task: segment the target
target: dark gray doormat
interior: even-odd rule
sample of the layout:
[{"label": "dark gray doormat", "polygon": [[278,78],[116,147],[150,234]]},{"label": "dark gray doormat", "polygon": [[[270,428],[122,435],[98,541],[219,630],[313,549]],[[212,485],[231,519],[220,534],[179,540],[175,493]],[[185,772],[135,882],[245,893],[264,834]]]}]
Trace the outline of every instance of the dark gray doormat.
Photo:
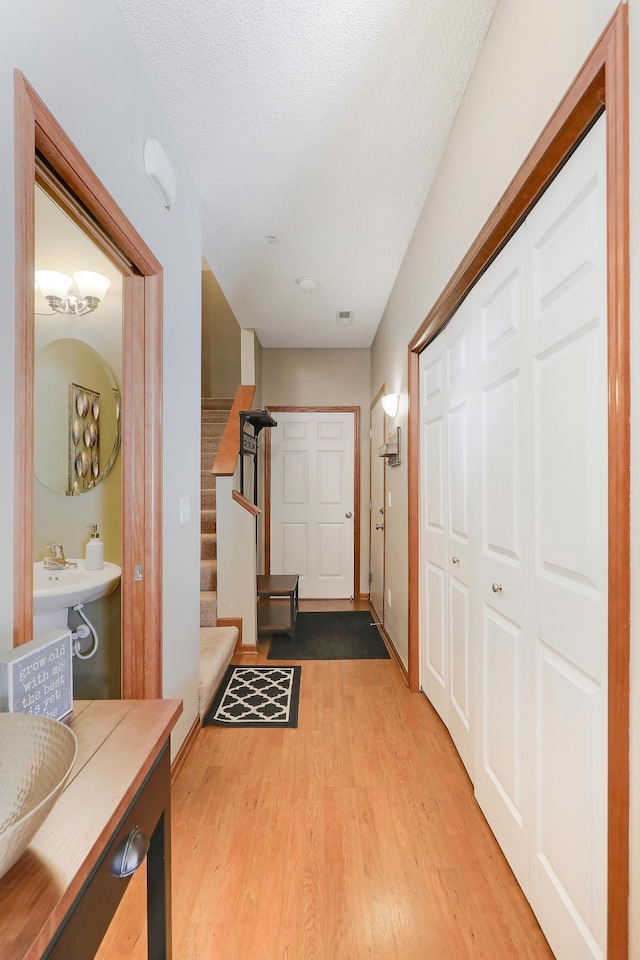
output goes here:
[{"label": "dark gray doormat", "polygon": [[298,727],[298,718],[301,666],[259,666],[231,665],[227,670],[212,704],[203,721],[203,725],[215,724],[230,727]]},{"label": "dark gray doormat", "polygon": [[390,655],[376,626],[371,626],[374,616],[366,611],[343,611],[339,612],[315,612],[298,613],[294,637],[284,634],[276,634],[272,637],[267,659],[290,660],[321,660],[388,659]]}]

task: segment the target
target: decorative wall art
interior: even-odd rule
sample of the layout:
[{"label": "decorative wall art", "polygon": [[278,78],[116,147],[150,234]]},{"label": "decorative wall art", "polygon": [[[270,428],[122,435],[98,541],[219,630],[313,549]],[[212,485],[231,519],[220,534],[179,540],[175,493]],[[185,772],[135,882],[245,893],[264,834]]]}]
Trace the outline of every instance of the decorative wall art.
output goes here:
[{"label": "decorative wall art", "polygon": [[76,495],[94,486],[100,476],[100,410],[101,404],[100,393],[75,383],[70,383],[70,395],[69,468],[68,495]]}]

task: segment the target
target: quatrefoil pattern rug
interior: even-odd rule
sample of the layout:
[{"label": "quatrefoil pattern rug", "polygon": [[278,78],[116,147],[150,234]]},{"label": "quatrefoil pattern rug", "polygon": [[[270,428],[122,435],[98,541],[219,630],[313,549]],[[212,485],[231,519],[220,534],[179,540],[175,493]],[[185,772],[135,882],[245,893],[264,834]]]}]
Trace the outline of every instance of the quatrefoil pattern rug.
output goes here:
[{"label": "quatrefoil pattern rug", "polygon": [[215,724],[230,727],[297,727],[301,666],[257,666],[231,665],[224,676],[217,693],[203,721],[203,725]]}]

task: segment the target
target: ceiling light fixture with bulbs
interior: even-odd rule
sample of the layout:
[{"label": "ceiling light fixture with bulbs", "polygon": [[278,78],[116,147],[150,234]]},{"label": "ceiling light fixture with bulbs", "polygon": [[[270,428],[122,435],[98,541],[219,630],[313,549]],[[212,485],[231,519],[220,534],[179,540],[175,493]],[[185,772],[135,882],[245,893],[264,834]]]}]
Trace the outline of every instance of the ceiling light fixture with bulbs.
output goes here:
[{"label": "ceiling light fixture with bulbs", "polygon": [[[78,271],[73,274],[73,278],[56,271],[46,270],[37,270],[35,274],[36,283],[54,313],[69,314],[83,316],[96,310],[99,304],[104,297],[111,283],[107,277],[92,271]],[[77,292],[70,290],[75,280]]]}]

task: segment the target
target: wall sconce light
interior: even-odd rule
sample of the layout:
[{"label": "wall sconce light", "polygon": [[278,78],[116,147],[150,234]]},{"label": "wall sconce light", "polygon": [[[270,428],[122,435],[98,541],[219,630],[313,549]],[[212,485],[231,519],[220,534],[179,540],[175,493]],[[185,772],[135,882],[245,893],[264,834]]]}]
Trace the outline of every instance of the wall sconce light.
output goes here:
[{"label": "wall sconce light", "polygon": [[[54,312],[82,316],[97,309],[111,283],[109,279],[101,274],[90,271],[78,271],[73,274],[73,279],[64,274],[54,271],[40,270],[35,272],[35,279],[41,292]],[[69,292],[74,281],[78,292]]]},{"label": "wall sconce light", "polygon": [[385,413],[391,418],[395,418],[397,415],[399,407],[399,394],[395,393],[387,394],[381,397],[381,404]]}]

